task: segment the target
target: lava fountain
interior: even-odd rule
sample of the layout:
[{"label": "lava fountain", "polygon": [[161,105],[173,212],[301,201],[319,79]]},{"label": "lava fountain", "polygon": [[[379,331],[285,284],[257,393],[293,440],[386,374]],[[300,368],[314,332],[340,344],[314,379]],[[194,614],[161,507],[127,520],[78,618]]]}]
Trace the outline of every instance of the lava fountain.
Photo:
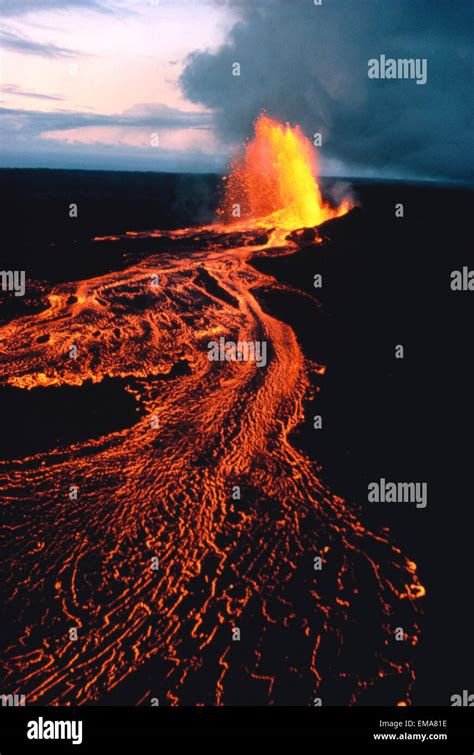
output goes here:
[{"label": "lava fountain", "polygon": [[[96,277],[49,286],[43,298],[44,309],[0,325],[0,384],[27,390],[76,385],[118,377],[137,402],[137,420],[124,430],[31,455],[0,462],[0,597],[3,608],[0,688],[4,694],[26,694],[27,704],[67,705],[93,703],[148,704],[155,697],[164,705],[314,704],[410,703],[414,679],[412,650],[419,637],[417,602],[424,594],[414,562],[402,554],[387,530],[372,532],[364,523],[363,511],[328,488],[318,464],[292,441],[295,428],[306,421],[305,401],[326,379],[325,366],[307,358],[292,328],[261,305],[261,291],[274,288],[296,297],[299,293],[252,265],[255,255],[273,256],[272,240],[277,229],[280,255],[298,252],[299,236],[288,232],[345,214],[349,201],[333,209],[321,199],[313,149],[300,130],[261,116],[256,125],[256,136],[233,166],[221,215],[226,224],[167,232],[140,232],[106,239],[121,254],[146,237],[148,250],[126,268]],[[209,345],[219,339],[250,344],[265,341],[270,358],[262,370],[252,361],[209,361]],[[238,222],[231,212],[236,203],[244,209]],[[69,358],[71,343],[79,346],[76,358]],[[405,642],[394,639],[402,626]]]},{"label": "lava fountain", "polygon": [[343,215],[351,209],[352,203],[348,198],[335,208],[323,200],[318,182],[319,172],[316,152],[300,128],[282,124],[262,114],[255,123],[255,137],[246,147],[244,153],[233,161],[230,175],[227,179],[225,199],[220,213],[227,223],[248,227],[253,224],[289,231],[306,227],[314,227],[326,221]]}]

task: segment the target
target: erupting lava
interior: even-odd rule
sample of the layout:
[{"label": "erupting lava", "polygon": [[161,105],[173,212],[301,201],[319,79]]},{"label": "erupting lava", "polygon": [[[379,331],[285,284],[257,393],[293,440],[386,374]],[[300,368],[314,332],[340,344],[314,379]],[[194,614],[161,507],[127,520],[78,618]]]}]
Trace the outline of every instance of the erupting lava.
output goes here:
[{"label": "erupting lava", "polygon": [[279,123],[262,114],[257,121],[255,127],[255,138],[247,146],[243,155],[234,161],[231,174],[227,182],[226,198],[221,213],[227,222],[235,222],[236,213],[242,220],[238,222],[245,227],[259,225],[285,231],[314,226],[347,213],[351,206],[350,200],[345,200],[335,209],[323,201],[318,183],[318,170],[316,154],[311,144],[298,126],[294,128]]},{"label": "erupting lava", "polygon": [[[51,286],[45,291],[44,310],[7,322],[0,327],[1,384],[39,390],[120,376],[135,396],[140,413],[132,427],[94,439],[0,464],[3,633],[1,692],[26,695],[27,704],[148,703],[155,697],[164,705],[277,704],[312,705],[316,697],[326,704],[409,703],[414,679],[411,649],[418,639],[417,600],[425,593],[412,562],[392,543],[388,531],[372,532],[363,525],[360,511],[327,489],[318,465],[292,443],[292,430],[304,420],[304,401],[326,369],[306,357],[291,327],[268,313],[259,301],[259,289],[284,286],[251,265],[254,256],[298,252],[298,233],[276,251],[271,245],[273,228],[281,233],[343,214],[348,204],[333,210],[321,201],[311,149],[299,130],[262,118],[257,122],[257,135],[229,180],[227,208],[240,201],[245,209],[238,228],[223,226],[128,235],[129,246],[135,238],[157,239],[166,250],[147,254],[135,265],[94,278]],[[235,342],[267,342],[269,362],[260,370],[254,361],[209,361],[208,344],[222,337]],[[403,627],[405,642],[395,641],[396,627]],[[78,345],[77,359],[68,358],[72,343]],[[97,242],[119,245],[119,237]]]}]

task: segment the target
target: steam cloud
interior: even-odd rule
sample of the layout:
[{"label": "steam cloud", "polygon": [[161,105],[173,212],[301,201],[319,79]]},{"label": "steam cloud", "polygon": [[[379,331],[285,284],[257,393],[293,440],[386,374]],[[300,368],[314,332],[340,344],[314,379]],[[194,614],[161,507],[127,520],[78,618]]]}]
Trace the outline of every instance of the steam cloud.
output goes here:
[{"label": "steam cloud", "polygon": [[[190,100],[214,109],[218,132],[224,143],[239,143],[251,134],[253,122],[263,107],[271,117],[301,123],[308,136],[320,131],[323,136],[323,157],[339,159],[353,173],[361,172],[396,176],[464,180],[472,178],[473,156],[472,55],[470,49],[472,30],[472,8],[470,0],[452,0],[448,3],[434,3],[430,0],[324,0],[321,6],[315,6],[312,0],[261,0],[257,3],[243,0],[215,0],[216,4],[230,6],[240,14],[240,20],[232,29],[225,44],[216,51],[197,51],[189,56],[180,81],[183,91]],[[367,77],[368,60],[382,54],[394,58],[427,58],[429,78],[424,86],[417,86],[414,80],[374,80]],[[233,62],[241,63],[241,77],[231,76]]]}]

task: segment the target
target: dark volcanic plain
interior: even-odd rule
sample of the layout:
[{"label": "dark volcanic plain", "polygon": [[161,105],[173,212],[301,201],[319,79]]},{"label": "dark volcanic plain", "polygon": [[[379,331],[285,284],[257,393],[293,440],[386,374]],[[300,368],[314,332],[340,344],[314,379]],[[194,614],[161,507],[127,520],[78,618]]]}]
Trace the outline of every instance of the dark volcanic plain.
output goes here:
[{"label": "dark volcanic plain", "polygon": [[[358,206],[343,218],[330,221],[319,228],[324,244],[313,244],[310,233],[298,252],[285,257],[255,256],[251,263],[255,269],[286,285],[284,292],[266,285],[253,292],[264,311],[291,326],[307,358],[326,366],[326,374],[313,377],[314,395],[305,400],[305,420],[293,430],[289,441],[321,466],[321,477],[333,493],[361,507],[363,523],[373,530],[386,526],[403,553],[417,563],[419,579],[426,589],[420,620],[421,637],[415,652],[414,705],[449,705],[451,696],[470,686],[464,655],[474,632],[471,595],[466,591],[473,531],[470,429],[474,420],[471,394],[474,377],[471,330],[473,293],[450,291],[450,273],[472,263],[471,225],[472,189],[426,184],[351,181]],[[0,326],[46,308],[46,297],[55,284],[91,278],[126,268],[161,250],[180,251],[179,238],[129,238],[97,243],[91,238],[135,231],[178,229],[212,222],[220,194],[218,176],[36,170],[0,170],[0,190],[4,221],[0,270],[26,270],[27,293],[24,299],[0,292]],[[77,386],[34,388],[28,391],[0,384],[0,460],[9,461],[95,438],[131,427],[141,412],[132,392],[140,387],[133,380],[116,377]],[[367,484],[382,477],[395,481],[427,481],[429,506],[421,510],[410,504],[367,504]],[[140,692],[149,689],[154,660],[104,697],[101,702],[122,703],[140,699]],[[322,273],[324,287],[315,291],[312,277]],[[405,359],[395,360],[395,345],[404,345]],[[314,430],[312,417],[323,416],[323,430]],[[69,218],[69,203],[78,204],[78,219]],[[395,203],[404,203],[404,218],[395,218]],[[230,690],[226,694],[229,703],[242,701]],[[173,385],[173,374],[156,379]]]}]

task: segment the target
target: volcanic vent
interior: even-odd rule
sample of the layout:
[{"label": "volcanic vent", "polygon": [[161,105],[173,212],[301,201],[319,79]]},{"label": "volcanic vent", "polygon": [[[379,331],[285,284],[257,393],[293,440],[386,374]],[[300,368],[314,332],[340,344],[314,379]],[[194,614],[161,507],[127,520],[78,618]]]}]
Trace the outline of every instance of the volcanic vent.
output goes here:
[{"label": "volcanic vent", "polygon": [[225,199],[220,213],[228,223],[235,223],[236,214],[241,214],[243,227],[251,227],[256,224],[288,231],[306,227],[313,227],[344,214],[351,208],[351,200],[345,199],[336,209],[323,201],[318,181],[319,172],[315,150],[298,126],[293,128],[288,124],[284,125],[262,114],[255,124],[255,137],[247,146],[242,155],[233,162],[230,175],[227,179]]}]

